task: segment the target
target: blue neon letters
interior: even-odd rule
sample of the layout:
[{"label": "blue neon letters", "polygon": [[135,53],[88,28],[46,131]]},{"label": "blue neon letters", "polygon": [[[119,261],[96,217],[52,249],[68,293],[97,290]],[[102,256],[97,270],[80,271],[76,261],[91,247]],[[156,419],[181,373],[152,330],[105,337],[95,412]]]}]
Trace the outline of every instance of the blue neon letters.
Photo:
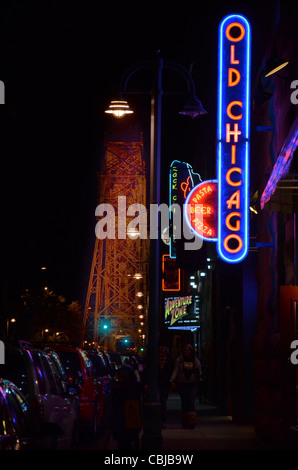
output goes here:
[{"label": "blue neon letters", "polygon": [[250,47],[251,37],[250,26],[246,18],[240,15],[229,15],[222,20],[219,29],[218,72],[218,107],[217,140],[217,167],[218,189],[218,231],[217,250],[220,257],[226,262],[235,263],[242,261],[246,257],[249,246],[249,145],[250,123]]}]

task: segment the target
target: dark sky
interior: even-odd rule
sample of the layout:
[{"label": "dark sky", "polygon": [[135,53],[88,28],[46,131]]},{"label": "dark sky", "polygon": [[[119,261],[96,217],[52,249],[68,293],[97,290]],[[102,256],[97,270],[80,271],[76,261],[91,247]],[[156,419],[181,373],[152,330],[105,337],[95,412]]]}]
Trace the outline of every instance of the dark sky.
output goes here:
[{"label": "dark sky", "polygon": [[[173,60],[192,70],[198,96],[208,113],[202,120],[184,122],[177,133],[177,118],[172,115],[175,105],[170,103],[168,113],[164,113],[163,142],[165,169],[172,158],[183,158],[194,163],[197,153],[205,167],[194,169],[214,178],[212,171],[215,164],[217,35],[218,24],[224,15],[234,12],[244,13],[251,21],[256,30],[260,27],[249,1],[241,8],[238,2],[210,2],[202,7],[202,2],[173,2],[166,8],[152,2],[114,2],[88,1],[52,2],[48,1],[26,2],[11,0],[1,3],[0,48],[0,79],[4,81],[6,89],[6,105],[1,107],[2,222],[2,264],[7,296],[12,297],[22,288],[30,287],[39,277],[42,264],[48,267],[46,282],[58,293],[64,294],[70,299],[84,301],[93,251],[95,222],[94,213],[97,202],[97,188],[96,173],[100,168],[104,136],[111,125],[111,118],[104,115],[104,109],[117,92],[121,77],[126,69],[139,61],[151,59],[159,48],[164,59]],[[146,127],[145,113],[138,107],[133,122]]]}]

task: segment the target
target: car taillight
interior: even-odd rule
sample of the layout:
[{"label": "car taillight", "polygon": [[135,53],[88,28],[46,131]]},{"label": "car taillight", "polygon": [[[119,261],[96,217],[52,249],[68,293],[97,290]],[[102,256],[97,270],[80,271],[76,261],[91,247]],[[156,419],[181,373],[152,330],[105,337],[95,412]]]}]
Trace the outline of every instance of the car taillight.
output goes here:
[{"label": "car taillight", "polygon": [[44,411],[44,406],[36,397],[31,403],[31,407],[36,417],[39,421],[44,421],[45,414]]}]

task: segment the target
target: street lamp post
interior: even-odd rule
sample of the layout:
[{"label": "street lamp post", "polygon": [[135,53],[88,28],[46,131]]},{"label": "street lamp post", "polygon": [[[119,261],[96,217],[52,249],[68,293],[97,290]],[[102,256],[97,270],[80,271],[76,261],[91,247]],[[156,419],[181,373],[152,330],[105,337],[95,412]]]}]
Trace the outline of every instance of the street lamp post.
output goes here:
[{"label": "street lamp post", "polygon": [[14,318],[9,319],[8,317],[6,324],[6,334],[7,338],[9,338],[10,328],[10,323],[15,323],[16,321],[16,319]]},{"label": "street lamp post", "polygon": [[[160,286],[160,271],[159,267],[160,239],[159,235],[155,239],[150,237],[149,260],[149,295],[148,318],[147,369],[148,371],[148,391],[147,398],[143,408],[144,419],[143,432],[143,440],[142,444],[144,449],[152,447],[156,449],[162,449],[161,418],[161,407],[158,398],[158,386],[157,382],[158,368],[158,345]],[[155,204],[160,205],[160,179],[161,157],[161,132],[162,90],[162,73],[163,61],[158,55],[154,80],[151,95],[150,147],[150,205]],[[158,220],[155,220],[156,225],[158,228]]]},{"label": "street lamp post", "polygon": [[[151,93],[150,140],[150,204],[160,205],[161,137],[162,96],[168,94],[178,95],[183,94],[190,98],[185,107],[180,113],[195,118],[206,113],[201,103],[195,96],[195,89],[192,77],[188,71],[181,65],[174,62],[164,61],[158,52],[154,62],[142,62],[128,69],[122,78],[120,89],[120,100],[114,101],[106,112],[112,114],[118,118],[132,112],[127,103],[123,100],[122,95],[131,94],[137,94],[141,92],[127,91],[127,84],[132,75],[140,70],[153,68],[154,73]],[[158,236],[150,239],[149,280],[148,336],[147,350],[148,384],[148,389],[143,409],[143,449],[162,449],[161,418],[161,410],[158,395],[158,344],[159,322],[160,284],[160,237],[158,219],[153,222],[158,229]],[[187,92],[176,91],[172,92],[166,92],[162,90],[162,77],[164,68],[175,71],[184,77],[187,85]]]}]

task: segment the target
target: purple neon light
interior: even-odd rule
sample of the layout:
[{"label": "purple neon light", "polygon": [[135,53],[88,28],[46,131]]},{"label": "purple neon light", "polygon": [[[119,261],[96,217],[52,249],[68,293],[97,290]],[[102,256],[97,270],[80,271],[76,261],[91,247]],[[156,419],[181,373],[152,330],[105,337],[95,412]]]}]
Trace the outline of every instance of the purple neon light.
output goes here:
[{"label": "purple neon light", "polygon": [[273,169],[267,184],[264,190],[260,199],[260,205],[263,210],[265,203],[269,201],[271,197],[274,193],[276,189],[278,182],[287,175],[293,158],[293,155],[298,145],[298,116],[297,116],[290,130],[281,150]]}]

